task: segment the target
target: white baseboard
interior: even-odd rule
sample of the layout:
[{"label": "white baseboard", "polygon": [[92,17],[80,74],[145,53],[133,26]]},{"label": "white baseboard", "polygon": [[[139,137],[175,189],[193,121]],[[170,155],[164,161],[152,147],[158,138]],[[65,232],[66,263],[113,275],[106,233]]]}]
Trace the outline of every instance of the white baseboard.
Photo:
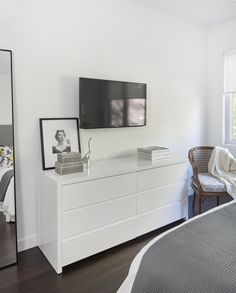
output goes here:
[{"label": "white baseboard", "polygon": [[22,239],[18,239],[18,252],[32,248],[36,246],[38,246],[38,235],[36,234],[34,235],[33,235],[29,237]]}]

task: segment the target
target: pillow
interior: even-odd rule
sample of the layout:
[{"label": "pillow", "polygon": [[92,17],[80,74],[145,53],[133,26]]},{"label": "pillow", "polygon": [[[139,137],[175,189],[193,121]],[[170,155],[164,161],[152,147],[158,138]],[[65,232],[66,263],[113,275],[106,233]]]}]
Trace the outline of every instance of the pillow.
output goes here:
[{"label": "pillow", "polygon": [[14,162],[13,155],[13,148],[8,146],[0,146],[0,167],[11,167],[15,164],[12,163]]}]

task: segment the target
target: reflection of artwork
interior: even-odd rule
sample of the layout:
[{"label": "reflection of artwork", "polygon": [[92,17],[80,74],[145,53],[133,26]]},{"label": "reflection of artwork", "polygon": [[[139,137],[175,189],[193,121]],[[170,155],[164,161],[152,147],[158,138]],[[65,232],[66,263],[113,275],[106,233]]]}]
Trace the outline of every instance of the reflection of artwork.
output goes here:
[{"label": "reflection of artwork", "polygon": [[124,100],[120,99],[113,99],[115,100],[111,100],[111,125],[114,126],[122,126],[124,122],[123,120],[124,118]]},{"label": "reflection of artwork", "polygon": [[110,101],[111,115],[111,125],[115,127],[122,126],[140,126],[145,124],[145,114],[146,100],[144,99],[114,99]]},{"label": "reflection of artwork", "polygon": [[57,159],[57,154],[64,152],[80,152],[79,132],[78,123],[78,118],[41,118],[40,121],[41,143],[42,147],[42,156],[43,170],[51,169],[55,168],[55,163]]},{"label": "reflection of artwork", "polygon": [[128,125],[133,126],[133,125],[137,126],[140,125],[144,125],[145,121],[145,106],[146,100],[144,99],[129,99],[128,102],[128,115],[127,113],[128,119]]},{"label": "reflection of artwork", "polygon": [[56,142],[57,140],[57,145],[53,146],[52,148],[52,152],[54,153],[71,152],[70,140],[67,137],[66,139],[66,134],[64,130],[62,128],[61,130],[57,130],[55,136]]}]

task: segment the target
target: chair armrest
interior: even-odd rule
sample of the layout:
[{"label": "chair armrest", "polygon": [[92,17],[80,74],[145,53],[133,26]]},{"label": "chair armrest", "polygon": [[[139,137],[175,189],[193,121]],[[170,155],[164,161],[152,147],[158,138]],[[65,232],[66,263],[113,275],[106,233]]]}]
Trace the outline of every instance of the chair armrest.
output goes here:
[{"label": "chair armrest", "polygon": [[191,149],[188,154],[189,161],[191,165],[193,172],[192,181],[192,185],[196,185],[194,186],[201,190],[201,186],[200,181],[198,175],[198,169],[193,158],[193,153],[192,155]]},{"label": "chair armrest", "polygon": [[198,178],[196,178],[192,176],[192,185],[193,185],[198,188],[201,189],[201,184]]},{"label": "chair armrest", "polygon": [[193,176],[192,176],[195,181],[200,184],[200,181],[198,175],[198,171],[197,167],[193,161],[192,167],[193,171]]},{"label": "chair armrest", "polygon": [[191,153],[191,149],[188,154],[189,161],[191,165],[193,171],[193,175],[192,177],[199,185],[200,183],[198,176],[198,170],[193,158],[193,154]]}]

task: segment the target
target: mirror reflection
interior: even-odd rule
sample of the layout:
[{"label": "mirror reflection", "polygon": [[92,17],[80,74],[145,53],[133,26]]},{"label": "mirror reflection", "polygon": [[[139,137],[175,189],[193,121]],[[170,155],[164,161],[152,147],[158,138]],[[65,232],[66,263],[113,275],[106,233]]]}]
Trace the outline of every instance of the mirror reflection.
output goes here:
[{"label": "mirror reflection", "polygon": [[0,49],[0,268],[11,264],[15,263],[17,259],[16,246],[16,234],[15,199],[14,176],[14,155],[13,134],[12,99],[12,55],[11,51]]}]

